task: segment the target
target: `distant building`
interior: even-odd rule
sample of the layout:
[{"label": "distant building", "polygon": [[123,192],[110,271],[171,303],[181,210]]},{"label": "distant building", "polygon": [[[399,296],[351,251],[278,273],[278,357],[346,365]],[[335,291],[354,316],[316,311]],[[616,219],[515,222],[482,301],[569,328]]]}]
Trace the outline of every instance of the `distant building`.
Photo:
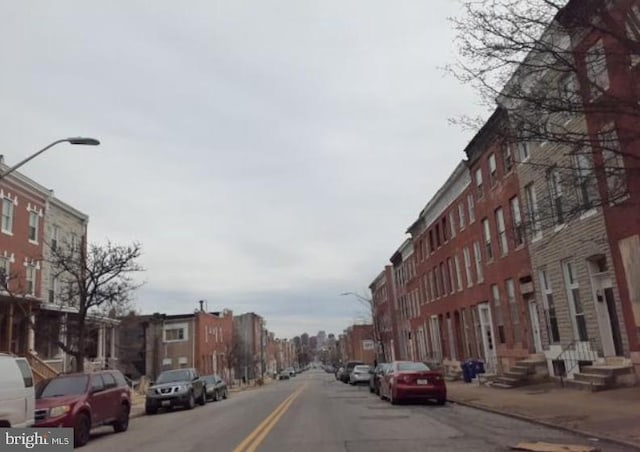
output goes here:
[{"label": "distant building", "polygon": [[244,379],[247,381],[260,377],[266,369],[265,356],[265,344],[266,340],[264,333],[264,321],[262,317],[254,313],[247,313],[233,317],[234,330],[234,366],[236,379]]}]

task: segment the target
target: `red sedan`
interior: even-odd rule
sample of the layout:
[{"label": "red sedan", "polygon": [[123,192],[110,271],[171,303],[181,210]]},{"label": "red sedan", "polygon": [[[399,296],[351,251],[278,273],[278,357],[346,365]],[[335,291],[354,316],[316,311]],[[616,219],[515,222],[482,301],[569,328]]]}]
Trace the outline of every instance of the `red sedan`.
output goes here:
[{"label": "red sedan", "polygon": [[394,405],[402,401],[409,400],[423,401],[426,400],[435,400],[437,404],[442,405],[446,403],[446,385],[441,373],[430,369],[426,364],[420,362],[402,361],[394,361],[388,368],[380,383],[380,399],[387,399]]}]

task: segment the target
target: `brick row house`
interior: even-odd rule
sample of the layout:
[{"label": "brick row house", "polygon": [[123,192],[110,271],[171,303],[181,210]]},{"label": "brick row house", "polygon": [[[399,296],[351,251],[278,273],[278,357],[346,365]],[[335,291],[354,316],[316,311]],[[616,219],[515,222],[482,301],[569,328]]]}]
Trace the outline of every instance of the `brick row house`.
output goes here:
[{"label": "brick row house", "polygon": [[355,324],[348,327],[339,337],[338,347],[340,348],[340,360],[344,363],[350,360],[354,360],[361,361],[368,364],[374,364],[376,357],[376,352],[373,328],[373,324]]},{"label": "brick row house", "polygon": [[[59,346],[59,342],[65,344],[73,331],[67,330],[67,321],[72,322],[78,311],[73,302],[63,302],[60,298],[62,274],[50,265],[52,249],[58,246],[72,246],[80,252],[86,245],[88,216],[54,196],[53,192],[18,172],[14,172],[0,179],[1,226],[0,231],[0,321],[3,330],[0,336],[0,350],[27,356],[31,361],[37,376],[42,377],[53,372],[64,372],[73,368],[73,358]],[[117,320],[94,316],[89,318],[90,334],[86,344],[87,367],[103,367],[117,362],[116,338]],[[0,157],[0,173],[8,169]]]},{"label": "brick row house", "polygon": [[[577,385],[603,385],[593,371],[627,384],[635,382],[632,370],[640,370],[640,178],[640,145],[637,112],[640,89],[640,3],[631,1],[591,2],[580,11],[599,15],[600,19],[639,44],[629,52],[616,47],[619,41],[597,31],[571,33],[558,39],[575,60],[576,73],[545,71],[515,74],[498,101],[499,105],[464,150],[465,157],[407,230],[409,237],[391,258],[393,274],[381,273],[370,285],[374,300],[380,299],[381,278],[392,296],[396,320],[386,341],[398,343],[398,358],[456,364],[465,359],[481,358],[490,372],[515,376],[509,371],[522,363],[543,362],[549,375],[572,380]],[[543,128],[557,127],[569,136],[587,137],[580,145],[513,132],[521,105],[508,94],[513,90],[539,90],[557,89],[572,108],[580,102],[587,107],[560,109],[539,120]],[[606,103],[619,98],[636,105],[636,116],[606,107]],[[570,23],[579,2],[571,1],[556,20]],[[374,309],[374,315],[391,318],[387,311]],[[602,9],[590,10],[597,3]]]}]

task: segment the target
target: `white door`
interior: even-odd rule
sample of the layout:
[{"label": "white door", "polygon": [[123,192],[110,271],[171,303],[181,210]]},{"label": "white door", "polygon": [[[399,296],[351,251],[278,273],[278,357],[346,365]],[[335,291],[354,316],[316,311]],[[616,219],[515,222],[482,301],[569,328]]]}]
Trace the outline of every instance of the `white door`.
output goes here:
[{"label": "white door", "polygon": [[591,279],[594,299],[594,303],[603,351],[604,357],[611,357],[616,356],[616,349],[613,336],[612,324],[605,295],[605,290],[612,287],[611,278],[606,274],[593,274]]},{"label": "white door", "polygon": [[540,324],[537,306],[535,300],[530,300],[528,304],[529,310],[529,317],[530,317],[533,340],[536,352],[539,353],[543,352],[542,339],[541,340]]},{"label": "white door", "polygon": [[495,347],[495,342],[491,314],[488,303],[483,303],[478,306],[478,310],[482,335],[482,342],[484,351],[486,372],[495,374],[497,365],[497,357]]}]

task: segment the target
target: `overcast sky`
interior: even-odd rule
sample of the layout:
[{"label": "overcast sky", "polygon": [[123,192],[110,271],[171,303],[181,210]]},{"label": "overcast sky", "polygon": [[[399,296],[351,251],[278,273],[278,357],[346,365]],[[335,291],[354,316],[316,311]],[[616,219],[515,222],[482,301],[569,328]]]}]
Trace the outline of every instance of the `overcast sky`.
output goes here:
[{"label": "overcast sky", "polygon": [[41,1],[2,2],[0,93],[0,152],[10,166],[57,138],[80,135],[96,137],[103,142],[97,149],[60,145],[23,167],[22,172],[55,191],[59,198],[90,215],[90,241],[142,242],[145,287],[136,293],[136,306],[143,312],[185,313],[197,308],[197,300],[206,299],[210,310],[229,308],[238,314],[252,310],[264,316],[270,330],[283,337],[321,330],[338,333],[366,313],[353,297],[338,296],[344,291],[364,292],[405,238],[405,230],[462,157],[470,133],[448,124],[448,117],[481,111],[474,93],[438,69],[456,59],[452,28],[445,18],[458,13],[455,0],[405,1],[212,1]]}]

